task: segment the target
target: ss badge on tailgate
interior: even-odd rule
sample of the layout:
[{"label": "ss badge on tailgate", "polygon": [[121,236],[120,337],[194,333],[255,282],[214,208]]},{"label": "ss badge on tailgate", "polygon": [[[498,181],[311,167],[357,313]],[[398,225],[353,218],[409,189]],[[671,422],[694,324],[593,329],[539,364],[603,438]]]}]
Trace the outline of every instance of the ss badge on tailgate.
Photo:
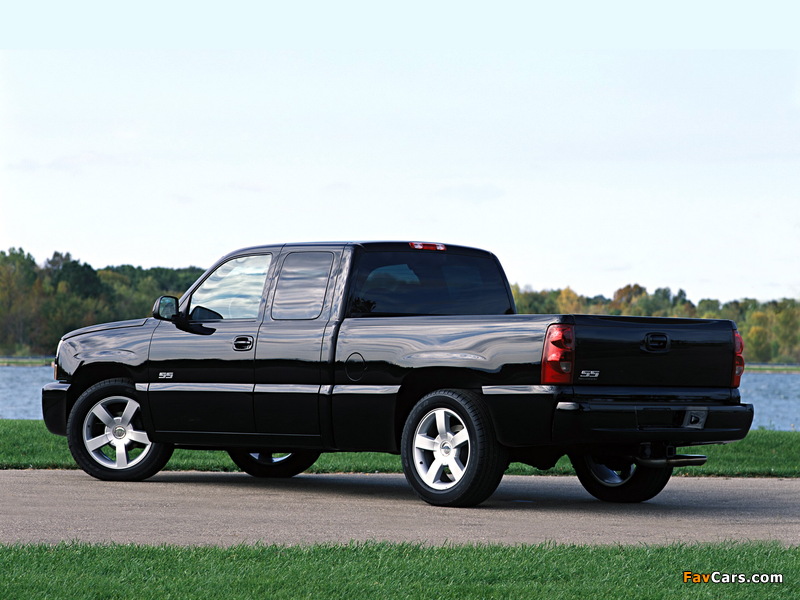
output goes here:
[{"label": "ss badge on tailgate", "polygon": [[582,370],[579,375],[579,379],[584,380],[595,380],[599,379],[600,371],[592,370]]}]

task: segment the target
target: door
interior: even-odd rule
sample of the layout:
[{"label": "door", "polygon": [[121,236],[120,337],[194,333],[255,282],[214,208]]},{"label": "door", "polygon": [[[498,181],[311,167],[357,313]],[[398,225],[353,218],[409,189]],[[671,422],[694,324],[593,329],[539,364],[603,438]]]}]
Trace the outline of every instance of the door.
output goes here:
[{"label": "door", "polygon": [[151,343],[148,368],[148,397],[155,429],[164,432],[254,433],[253,400],[255,343],[263,310],[265,285],[272,260],[272,254],[257,254],[231,258],[218,266],[192,293],[181,307],[188,319],[179,323],[162,321],[155,330]]},{"label": "door", "polygon": [[336,275],[335,267],[341,257],[341,248],[323,246],[312,249],[297,247],[283,257],[271,309],[265,316],[258,335],[256,363],[255,410],[256,431],[271,435],[277,444],[283,443],[291,446],[318,445],[320,436],[319,397],[321,386],[330,380],[330,357],[324,355],[323,342],[329,322]]}]

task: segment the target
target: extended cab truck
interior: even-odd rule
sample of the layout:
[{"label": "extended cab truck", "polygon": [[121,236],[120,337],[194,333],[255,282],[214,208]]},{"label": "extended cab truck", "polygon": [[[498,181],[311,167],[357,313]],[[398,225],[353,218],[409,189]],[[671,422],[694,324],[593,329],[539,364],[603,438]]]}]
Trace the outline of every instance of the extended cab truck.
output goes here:
[{"label": "extended cab truck", "polygon": [[421,498],[438,506],[470,506],[482,502],[495,491],[510,461],[521,461],[545,470],[568,453],[583,486],[599,500],[633,502],[650,499],[665,487],[674,466],[704,464],[705,456],[675,454],[675,447],[737,441],[745,436],[752,422],[753,406],[741,403],[738,387],[744,365],[741,339],[732,321],[573,315],[518,315],[500,262],[489,252],[451,245],[408,242],[277,244],[227,254],[179,299],[164,296],[156,301],[152,317],[85,328],[64,335],[54,360],[56,380],[42,390],[43,415],[50,432],[66,436],[75,461],[89,474],[105,480],[140,480],[154,475],[167,463],[174,448],[225,449],[240,468],[256,477],[289,477],[309,468],[323,451],[379,451],[400,454],[406,478]]}]

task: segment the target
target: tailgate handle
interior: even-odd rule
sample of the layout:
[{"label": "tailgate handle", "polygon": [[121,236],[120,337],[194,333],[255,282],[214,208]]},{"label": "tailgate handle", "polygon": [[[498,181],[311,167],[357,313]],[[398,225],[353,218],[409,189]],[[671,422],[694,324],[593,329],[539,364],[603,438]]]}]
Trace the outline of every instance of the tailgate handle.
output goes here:
[{"label": "tailgate handle", "polygon": [[643,345],[643,350],[650,352],[667,352],[670,348],[670,340],[667,334],[661,333],[648,333],[645,337]]}]

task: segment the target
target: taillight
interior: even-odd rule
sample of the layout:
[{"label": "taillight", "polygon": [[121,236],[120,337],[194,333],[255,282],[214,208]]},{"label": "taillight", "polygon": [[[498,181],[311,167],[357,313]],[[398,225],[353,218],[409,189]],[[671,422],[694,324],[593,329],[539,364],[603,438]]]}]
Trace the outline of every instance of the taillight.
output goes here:
[{"label": "taillight", "polygon": [[734,359],[732,383],[732,388],[738,388],[740,385],[742,375],[745,369],[745,363],[743,355],[744,343],[742,338],[738,331],[734,330]]},{"label": "taillight", "polygon": [[572,383],[575,355],[575,341],[573,327],[569,325],[553,324],[548,327],[544,342],[542,361],[542,371],[541,380],[542,384],[568,384]]}]

